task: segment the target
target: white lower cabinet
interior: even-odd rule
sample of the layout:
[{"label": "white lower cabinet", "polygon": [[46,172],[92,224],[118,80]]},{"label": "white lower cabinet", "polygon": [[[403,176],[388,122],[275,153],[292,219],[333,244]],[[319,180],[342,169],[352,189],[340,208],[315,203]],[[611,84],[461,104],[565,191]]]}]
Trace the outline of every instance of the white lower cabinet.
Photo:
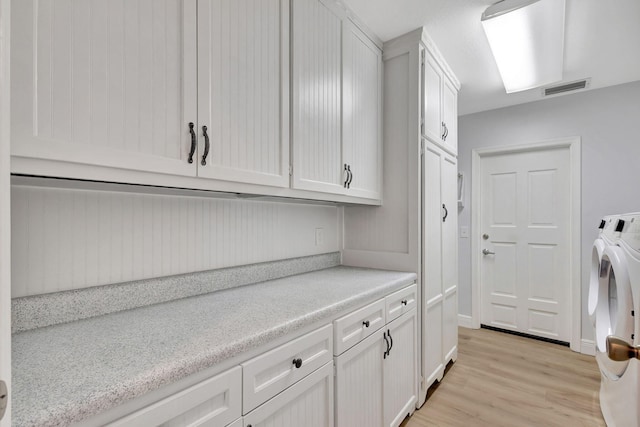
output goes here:
[{"label": "white lower cabinet", "polygon": [[[413,284],[337,319],[332,323],[319,328],[248,360],[226,371],[118,419],[108,426],[115,427],[159,426],[168,427],[331,427],[336,426],[353,427],[397,426],[415,409],[418,383],[416,285]],[[82,424],[84,426],[105,425],[94,419]]]},{"label": "white lower cabinet", "polygon": [[330,362],[244,416],[244,427],[250,427],[330,427],[334,425],[333,420],[333,363]]},{"label": "white lower cabinet", "polygon": [[399,426],[406,416],[414,411],[417,398],[417,384],[416,380],[418,376],[417,355],[417,312],[415,308],[410,312],[403,315],[390,323],[386,326],[387,337],[390,342],[390,348],[385,359],[383,372],[384,398],[384,426]]},{"label": "white lower cabinet", "polygon": [[383,373],[384,361],[383,357],[387,348],[383,335],[383,330],[379,331],[365,339],[355,346],[341,355],[335,358],[336,372],[336,426],[352,427],[359,426],[367,427],[382,426],[384,418],[383,399]]},{"label": "white lower cabinet", "polygon": [[350,427],[399,426],[406,416],[414,411],[417,398],[417,379],[418,375],[417,356],[417,310],[413,309],[389,323],[342,354],[335,357],[336,373],[336,427]]}]

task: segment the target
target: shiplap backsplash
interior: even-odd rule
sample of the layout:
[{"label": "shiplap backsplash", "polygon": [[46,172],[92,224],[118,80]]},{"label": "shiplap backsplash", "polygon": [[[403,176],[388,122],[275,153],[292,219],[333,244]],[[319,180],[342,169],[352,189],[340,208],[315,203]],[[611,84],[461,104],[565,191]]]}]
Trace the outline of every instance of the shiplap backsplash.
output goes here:
[{"label": "shiplap backsplash", "polygon": [[[12,192],[12,297],[18,297],[218,268],[338,251],[338,208],[334,206],[295,204],[249,200],[159,195],[66,189],[14,186]],[[316,245],[316,228],[323,228],[324,238],[320,245]]]}]

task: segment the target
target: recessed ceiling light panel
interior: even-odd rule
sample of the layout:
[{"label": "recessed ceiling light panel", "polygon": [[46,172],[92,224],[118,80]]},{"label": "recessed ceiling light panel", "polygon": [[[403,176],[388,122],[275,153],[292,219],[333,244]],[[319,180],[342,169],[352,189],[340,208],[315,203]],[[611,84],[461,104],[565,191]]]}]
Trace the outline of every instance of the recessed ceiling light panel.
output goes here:
[{"label": "recessed ceiling light panel", "polygon": [[507,93],[517,92],[557,82],[562,80],[564,47],[565,0],[504,0],[487,8],[482,16],[481,21],[499,70]]}]

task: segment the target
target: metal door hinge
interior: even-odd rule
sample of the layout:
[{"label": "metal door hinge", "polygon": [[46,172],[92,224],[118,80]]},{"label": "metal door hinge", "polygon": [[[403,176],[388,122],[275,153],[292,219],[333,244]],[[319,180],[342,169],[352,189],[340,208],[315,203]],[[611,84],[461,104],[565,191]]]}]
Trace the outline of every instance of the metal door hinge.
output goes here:
[{"label": "metal door hinge", "polygon": [[426,51],[423,49],[421,52],[421,64],[424,68],[426,57]]},{"label": "metal door hinge", "polygon": [[5,382],[4,381],[0,381],[0,421],[4,416],[6,411],[8,400],[8,390]]},{"label": "metal door hinge", "polygon": [[293,167],[291,164],[289,167],[289,175],[292,176],[293,174]]},{"label": "metal door hinge", "polygon": [[421,139],[420,146],[420,155],[423,156],[425,152],[425,140],[423,139]]}]

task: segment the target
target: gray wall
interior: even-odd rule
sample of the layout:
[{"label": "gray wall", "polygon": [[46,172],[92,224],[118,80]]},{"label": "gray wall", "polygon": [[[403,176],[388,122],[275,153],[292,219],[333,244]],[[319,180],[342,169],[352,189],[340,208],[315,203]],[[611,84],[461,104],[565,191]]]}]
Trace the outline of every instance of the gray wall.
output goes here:
[{"label": "gray wall", "polygon": [[[471,153],[473,148],[503,146],[535,142],[572,136],[580,136],[582,140],[582,255],[582,339],[594,339],[586,308],[591,251],[591,246],[597,234],[597,226],[602,215],[640,211],[640,80],[632,83],[557,97],[517,106],[461,116],[459,120],[459,170],[465,173],[467,190],[471,188]],[[459,304],[459,314],[471,315],[471,269],[470,238],[459,238],[460,269]],[[459,226],[471,226],[470,190],[465,196],[465,208],[460,211]]]}]

